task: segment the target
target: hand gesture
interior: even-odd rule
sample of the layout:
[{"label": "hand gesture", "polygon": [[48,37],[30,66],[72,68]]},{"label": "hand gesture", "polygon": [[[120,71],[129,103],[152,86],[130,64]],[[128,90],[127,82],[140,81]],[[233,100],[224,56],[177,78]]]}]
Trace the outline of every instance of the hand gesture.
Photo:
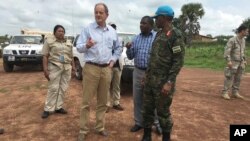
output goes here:
[{"label": "hand gesture", "polygon": [[125,46],[127,49],[131,48],[132,44],[131,42],[127,42]]},{"label": "hand gesture", "polygon": [[90,38],[87,40],[86,47],[89,48],[90,48],[96,44],[96,42]]},{"label": "hand gesture", "polygon": [[112,68],[113,68],[114,64],[115,64],[113,60],[112,59],[109,63],[109,67]]}]

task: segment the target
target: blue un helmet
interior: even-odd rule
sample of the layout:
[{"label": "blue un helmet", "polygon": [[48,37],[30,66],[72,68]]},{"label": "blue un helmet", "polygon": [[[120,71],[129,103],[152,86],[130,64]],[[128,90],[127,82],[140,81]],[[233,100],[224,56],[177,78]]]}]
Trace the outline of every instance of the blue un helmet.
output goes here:
[{"label": "blue un helmet", "polygon": [[172,8],[170,6],[166,5],[164,6],[162,6],[158,7],[157,11],[156,11],[154,16],[152,17],[155,18],[156,18],[156,17],[161,15],[165,16],[174,17],[174,12]]}]

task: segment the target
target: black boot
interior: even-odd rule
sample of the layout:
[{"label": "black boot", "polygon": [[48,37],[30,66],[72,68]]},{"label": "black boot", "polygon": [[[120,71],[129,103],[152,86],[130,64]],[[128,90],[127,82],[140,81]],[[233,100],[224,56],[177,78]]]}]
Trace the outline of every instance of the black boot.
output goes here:
[{"label": "black boot", "polygon": [[171,141],[170,138],[170,133],[168,132],[163,132],[163,134],[162,141]]},{"label": "black boot", "polygon": [[144,128],[144,132],[143,136],[142,141],[152,141],[151,136],[151,128]]},{"label": "black boot", "polygon": [[44,111],[42,114],[42,116],[41,116],[43,119],[48,118],[48,117],[50,113],[48,111]]}]

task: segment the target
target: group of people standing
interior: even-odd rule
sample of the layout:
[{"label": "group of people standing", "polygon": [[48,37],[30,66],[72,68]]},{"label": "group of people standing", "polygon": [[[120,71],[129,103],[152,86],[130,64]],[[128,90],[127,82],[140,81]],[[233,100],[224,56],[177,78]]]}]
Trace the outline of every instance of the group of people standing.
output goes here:
[{"label": "group of people standing", "polygon": [[[154,125],[158,134],[162,134],[162,141],[170,141],[170,137],[173,125],[170,108],[175,90],[176,78],[184,63],[185,48],[182,33],[171,24],[174,17],[174,10],[169,6],[165,5],[158,8],[153,17],[147,16],[142,17],[140,24],[141,33],[136,36],[133,40],[125,45],[127,49],[126,53],[129,59],[134,59],[133,86],[134,116],[135,123],[129,131],[134,132],[144,129],[142,141],[152,141],[151,136],[152,126]],[[82,72],[84,76],[82,82],[83,89],[82,94],[82,99],[80,111],[80,131],[77,141],[86,141],[86,137],[90,130],[88,126],[90,109],[90,101],[94,94],[97,98],[95,132],[103,136],[108,136],[109,134],[105,128],[105,116],[110,106],[117,110],[125,110],[120,104],[120,81],[122,65],[119,61],[122,51],[122,46],[117,35],[115,24],[107,24],[106,21],[109,15],[109,11],[107,5],[103,3],[97,3],[94,9],[95,21],[83,28],[77,42],[77,51],[84,54],[84,58],[86,62]],[[64,39],[65,29],[60,25],[56,25],[54,29],[54,36],[46,38],[43,49],[43,62],[44,74],[48,82],[48,91],[42,118],[46,118],[52,113],[67,114],[67,112],[63,107],[64,96],[69,84],[71,77],[74,73],[75,69],[71,42]],[[231,56],[231,50],[242,52],[241,48],[245,47],[243,39],[247,32],[245,27],[239,27],[239,36],[229,40],[225,55],[228,62],[228,68],[233,68],[234,72],[226,76],[225,84],[223,94],[223,98],[230,99],[227,92],[229,88],[229,82],[234,76],[236,79],[233,88],[233,93],[234,97],[243,98],[238,94],[240,77],[242,76],[241,61],[244,60],[244,55]],[[153,31],[154,23],[155,18],[155,24],[160,31]],[[237,44],[236,48],[233,44]]]},{"label": "group of people standing", "polygon": [[[135,123],[130,131],[135,132],[144,129],[144,133],[142,141],[151,141],[151,127],[155,125],[157,133],[163,135],[163,141],[170,141],[170,135],[173,124],[171,118],[170,107],[175,88],[176,77],[183,65],[184,57],[184,46],[183,39],[179,31],[171,25],[174,15],[173,9],[169,6],[162,6],[157,9],[154,17],[147,16],[142,17],[140,24],[141,33],[136,36],[133,40],[125,45],[127,49],[126,53],[129,59],[134,59],[135,68],[133,74],[133,87],[134,115]],[[95,22],[91,23],[83,28],[76,45],[77,51],[84,54],[85,64],[82,72],[84,76],[82,82],[83,89],[82,94],[82,99],[80,111],[80,131],[77,141],[84,141],[89,131],[88,122],[89,124],[90,102],[94,94],[97,98],[95,132],[103,136],[110,135],[105,128],[105,116],[110,106],[117,110],[125,110],[120,104],[120,81],[122,66],[119,60],[122,52],[122,45],[117,35],[116,29],[116,25],[111,23],[107,25],[106,21],[109,15],[109,11],[107,5],[103,3],[97,3],[94,8]],[[71,78],[75,71],[73,55],[72,44],[64,38],[65,31],[64,27],[57,24],[54,28],[54,35],[46,38],[43,49],[43,61],[44,75],[48,82],[48,90],[43,113],[41,118],[48,118],[51,113],[67,114],[67,112],[63,107],[64,96],[69,84]],[[160,30],[157,32],[153,30],[154,24],[153,17],[156,21],[156,25]]]},{"label": "group of people standing", "polygon": [[[154,17],[144,16],[141,20],[140,25],[141,33],[134,38],[132,42],[126,44],[127,49],[126,53],[129,59],[134,59],[135,67],[133,74],[133,85],[134,113],[135,125],[131,128],[130,132],[135,132],[144,129],[144,133],[142,141],[151,141],[151,131],[152,125],[156,126],[157,133],[163,134],[163,141],[169,141],[172,127],[173,125],[170,112],[170,108],[175,88],[176,77],[183,66],[185,52],[183,38],[180,32],[172,26],[172,22],[174,15],[173,9],[169,6],[162,6],[158,8]],[[89,131],[88,123],[89,119],[90,100],[93,94],[97,94],[96,122],[95,127],[96,133],[97,133],[103,136],[108,136],[108,132],[105,128],[105,114],[110,106],[108,98],[112,76],[112,71],[115,72],[114,67],[122,52],[122,47],[119,41],[114,25],[112,27],[106,23],[109,13],[108,7],[103,3],[96,4],[94,9],[95,21],[84,28],[81,33],[77,45],[77,49],[80,53],[84,53],[86,63],[83,69],[83,95],[80,116],[80,130],[78,138],[78,141],[84,141]],[[156,33],[153,29],[154,22],[153,18],[156,18],[156,26],[161,30]],[[120,104],[115,102],[113,107],[122,110]]]}]

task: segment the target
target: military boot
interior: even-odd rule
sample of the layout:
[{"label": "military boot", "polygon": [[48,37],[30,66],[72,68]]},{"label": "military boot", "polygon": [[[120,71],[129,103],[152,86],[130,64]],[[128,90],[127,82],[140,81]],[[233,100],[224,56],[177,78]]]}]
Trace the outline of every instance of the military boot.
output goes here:
[{"label": "military boot", "polygon": [[234,93],[233,96],[233,97],[241,99],[244,99],[244,97],[237,92],[238,93]]},{"label": "military boot", "polygon": [[230,98],[228,94],[229,93],[223,93],[222,96],[222,98],[227,99],[225,100],[230,100]]},{"label": "military boot", "polygon": [[162,141],[171,141],[170,138],[170,133],[168,132],[163,132]]},{"label": "military boot", "polygon": [[149,128],[144,128],[144,132],[143,136],[142,141],[152,141],[151,134],[151,130],[153,129]]}]

